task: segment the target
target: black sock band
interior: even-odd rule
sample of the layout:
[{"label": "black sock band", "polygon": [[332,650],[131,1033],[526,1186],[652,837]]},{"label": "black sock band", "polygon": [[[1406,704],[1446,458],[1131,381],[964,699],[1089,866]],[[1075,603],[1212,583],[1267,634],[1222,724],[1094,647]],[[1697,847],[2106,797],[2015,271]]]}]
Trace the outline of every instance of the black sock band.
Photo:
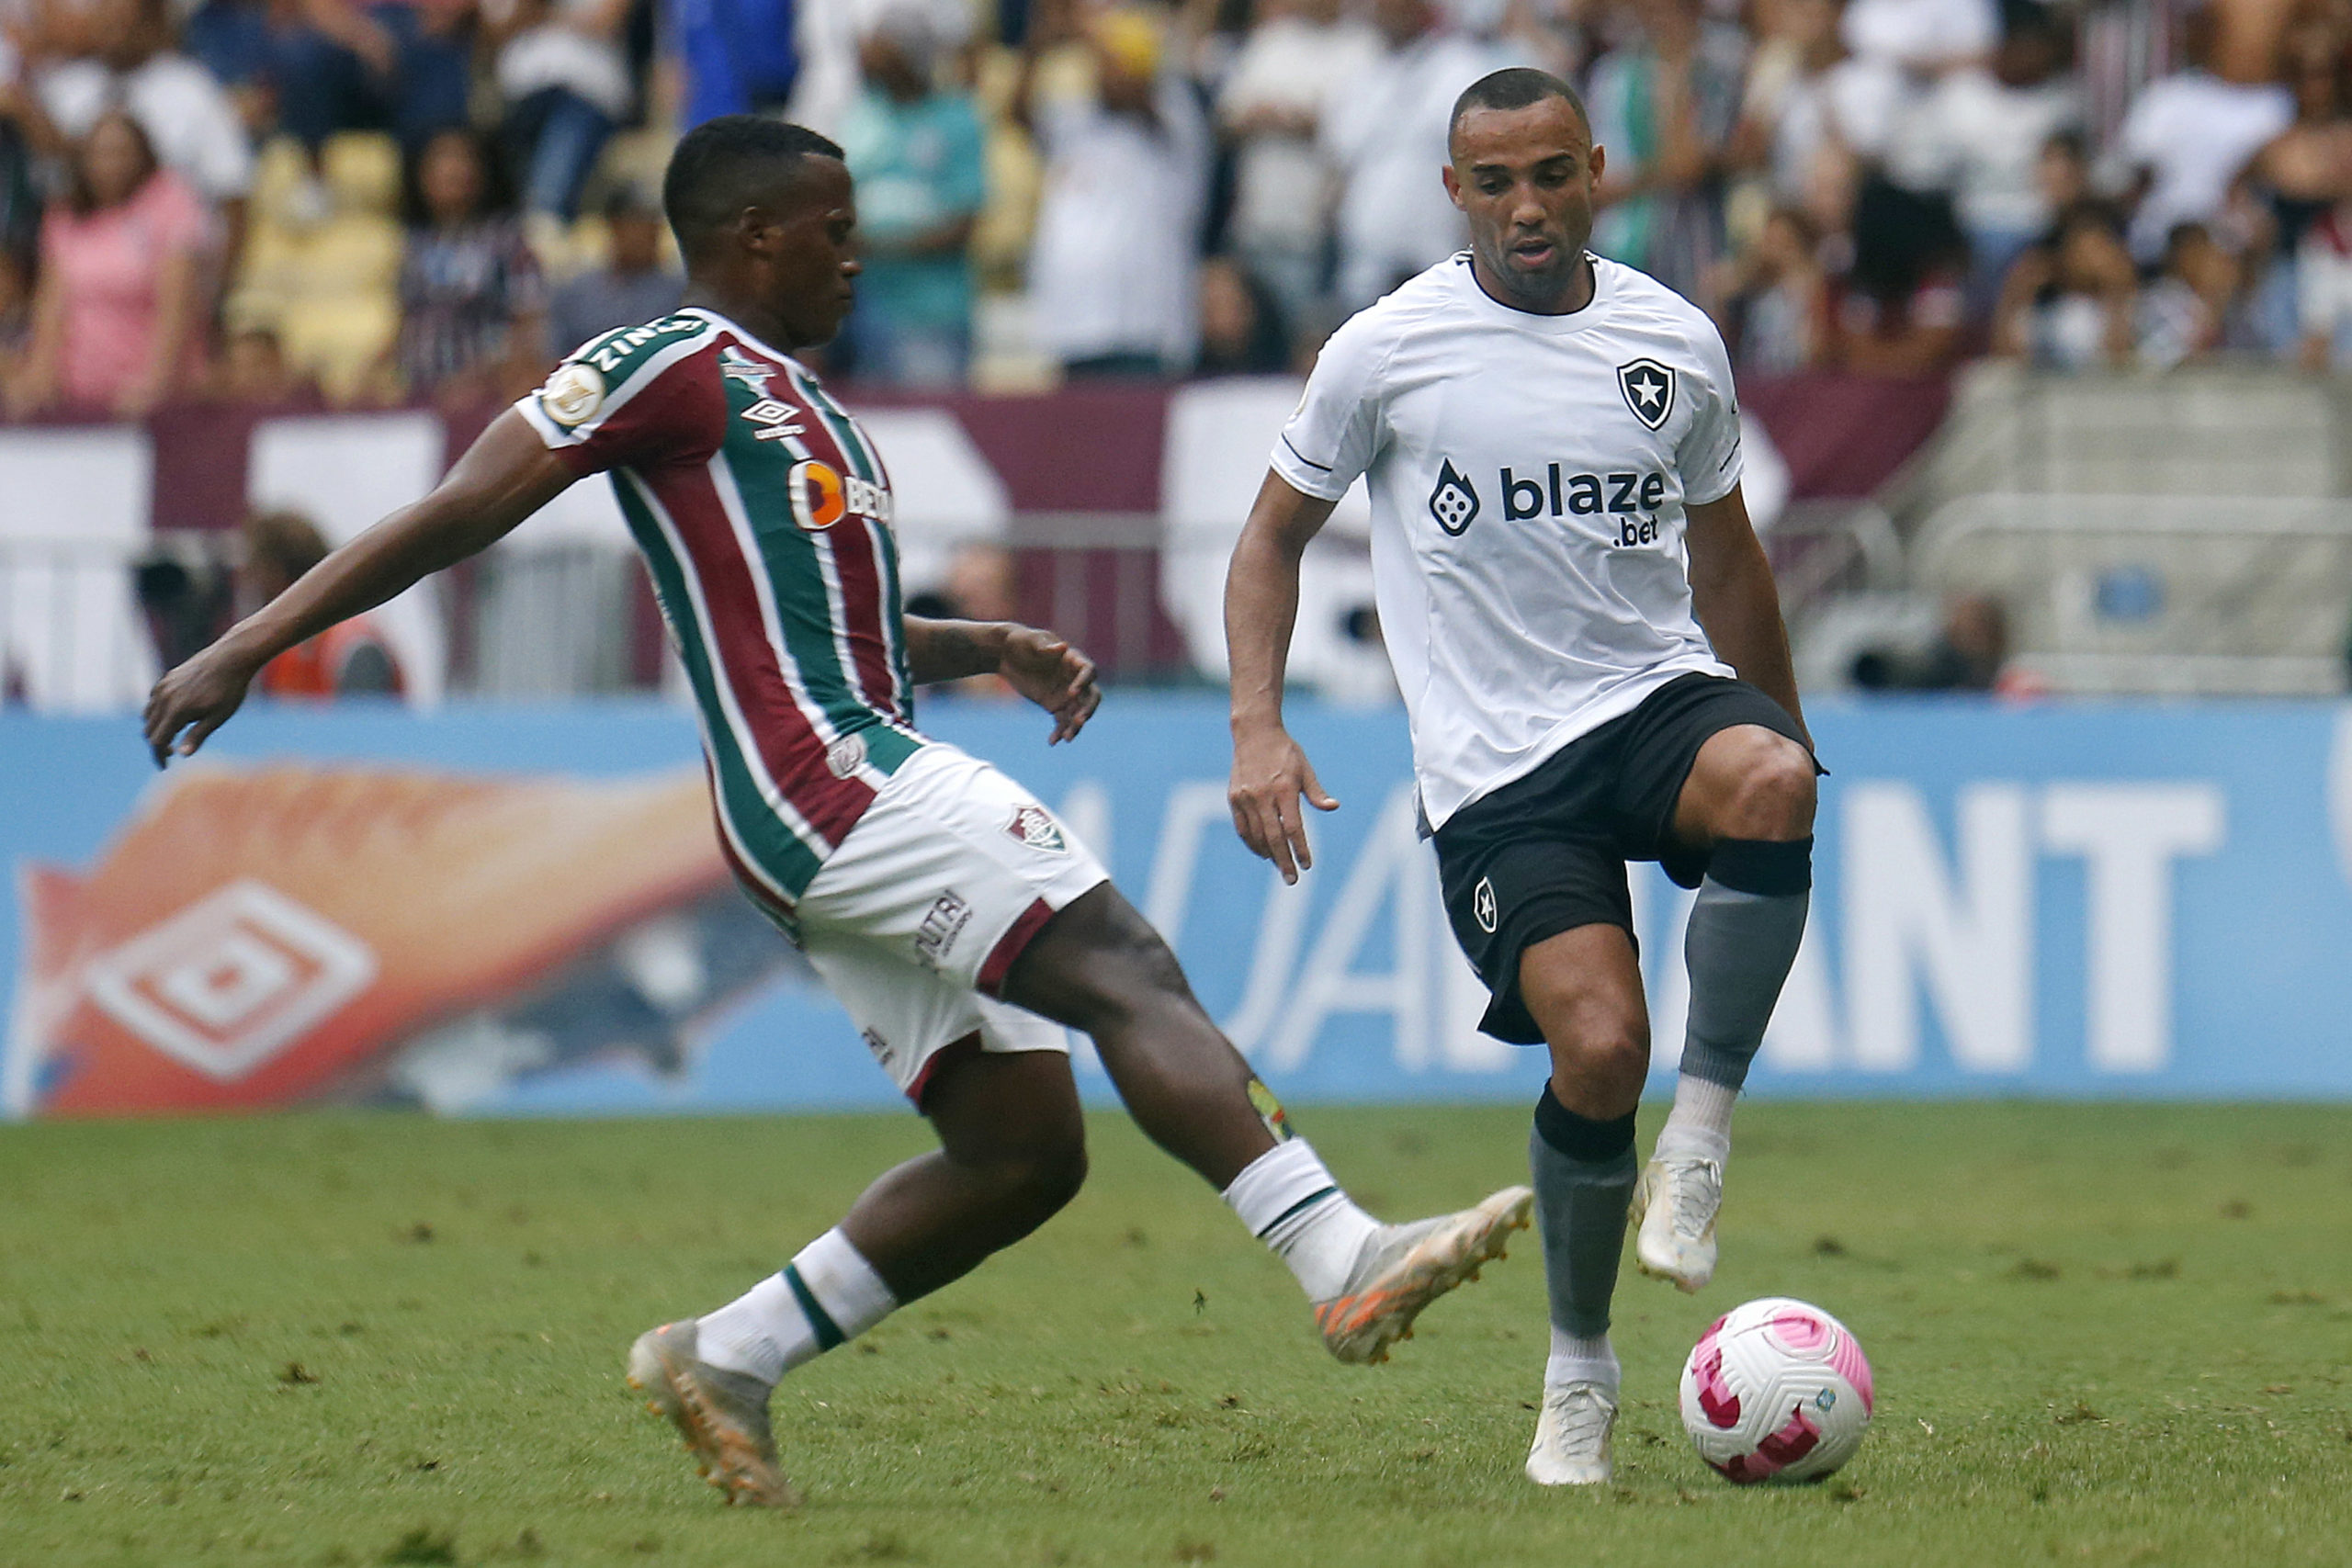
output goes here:
[{"label": "black sock band", "polygon": [[1706,876],[1734,891],[1766,897],[1784,897],[1807,892],[1812,885],[1812,836],[1787,841],[1723,840],[1714,846],[1708,862]]},{"label": "black sock band", "polygon": [[1604,1162],[1620,1156],[1632,1147],[1635,1134],[1635,1115],[1632,1111],[1618,1119],[1597,1121],[1577,1114],[1560,1103],[1547,1082],[1533,1113],[1537,1135],[1549,1146],[1570,1159],[1589,1163]]}]

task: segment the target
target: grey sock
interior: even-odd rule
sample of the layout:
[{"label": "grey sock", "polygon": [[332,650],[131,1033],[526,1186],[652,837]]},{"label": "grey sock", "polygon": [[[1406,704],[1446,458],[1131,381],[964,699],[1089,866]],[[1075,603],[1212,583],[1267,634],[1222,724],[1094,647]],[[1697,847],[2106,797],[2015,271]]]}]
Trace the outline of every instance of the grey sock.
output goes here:
[{"label": "grey sock", "polygon": [[1729,840],[1718,846],[1692,908],[1684,943],[1691,1001],[1679,1071],[1736,1089],[1743,1085],[1802,940],[1809,904],[1811,840],[1787,843]]},{"label": "grey sock", "polygon": [[1637,1165],[1633,1152],[1634,1115],[1601,1122],[1579,1116],[1560,1105],[1547,1084],[1537,1108],[1530,1145],[1530,1160],[1540,1214],[1552,1324],[1562,1332],[1586,1340],[1606,1334]]}]

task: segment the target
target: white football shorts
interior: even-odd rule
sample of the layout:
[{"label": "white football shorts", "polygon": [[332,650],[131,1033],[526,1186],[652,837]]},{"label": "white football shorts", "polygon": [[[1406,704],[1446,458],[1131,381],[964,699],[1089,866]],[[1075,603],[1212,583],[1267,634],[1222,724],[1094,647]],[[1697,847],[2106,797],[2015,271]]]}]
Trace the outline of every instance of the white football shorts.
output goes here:
[{"label": "white football shorts", "polygon": [[998,998],[995,992],[1013,962],[1053,914],[1109,879],[1103,865],[1053,815],[1000,769],[933,739],[901,764],[803,893],[796,909],[801,943],[811,964],[850,1013],[882,1068],[918,1104],[933,1059],[941,1049],[977,1032],[984,1052],[1068,1051],[1063,1027]]}]

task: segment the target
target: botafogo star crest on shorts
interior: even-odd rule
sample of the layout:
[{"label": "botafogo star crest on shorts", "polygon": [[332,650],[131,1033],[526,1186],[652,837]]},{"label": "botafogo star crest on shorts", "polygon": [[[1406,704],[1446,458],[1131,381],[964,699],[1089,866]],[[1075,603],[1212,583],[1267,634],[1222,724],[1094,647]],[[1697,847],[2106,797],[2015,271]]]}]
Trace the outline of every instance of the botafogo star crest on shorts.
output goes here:
[{"label": "botafogo star crest on shorts", "polygon": [[1652,358],[1641,357],[1617,367],[1618,383],[1628,405],[1635,417],[1653,432],[1661,428],[1671,415],[1677,400],[1677,370]]}]

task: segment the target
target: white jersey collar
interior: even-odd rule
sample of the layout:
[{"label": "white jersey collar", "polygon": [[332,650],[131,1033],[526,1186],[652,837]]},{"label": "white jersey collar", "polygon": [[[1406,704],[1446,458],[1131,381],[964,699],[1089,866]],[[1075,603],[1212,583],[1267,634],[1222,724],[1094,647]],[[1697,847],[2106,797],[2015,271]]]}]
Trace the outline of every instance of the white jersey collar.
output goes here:
[{"label": "white jersey collar", "polygon": [[1489,295],[1478,282],[1467,250],[1454,257],[1457,291],[1479,312],[1496,321],[1538,333],[1566,335],[1588,330],[1606,322],[1612,313],[1618,289],[1615,265],[1597,255],[1591,257],[1594,283],[1594,296],[1585,308],[1564,314],[1530,312],[1504,304]]}]

